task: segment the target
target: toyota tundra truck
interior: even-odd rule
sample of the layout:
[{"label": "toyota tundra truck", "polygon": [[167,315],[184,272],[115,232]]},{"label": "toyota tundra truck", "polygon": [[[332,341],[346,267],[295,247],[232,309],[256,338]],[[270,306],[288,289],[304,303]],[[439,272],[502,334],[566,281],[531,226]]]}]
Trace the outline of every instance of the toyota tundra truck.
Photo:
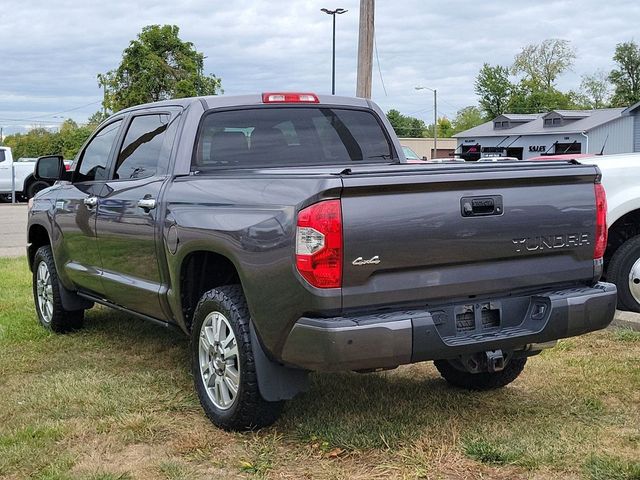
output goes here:
[{"label": "toyota tundra truck", "polygon": [[35,171],[39,179],[58,182],[32,199],[28,215],[28,260],[32,271],[35,306],[41,325],[57,333],[81,328],[85,311],[98,303],[165,326],[177,327],[190,337],[191,371],[203,409],[213,423],[230,431],[263,427],[277,420],[284,402],[307,388],[309,371],[374,371],[431,360],[449,384],[478,391],[504,387],[519,376],[528,358],[559,339],[605,328],[614,317],[616,286],[599,281],[607,239],[605,194],[597,167],[574,162],[408,163],[384,113],[371,100],[304,93],[265,93],[261,95],[190,98],[142,105],[116,113],[102,123],[81,149],[70,172],[65,171],[61,157],[41,157]]}]

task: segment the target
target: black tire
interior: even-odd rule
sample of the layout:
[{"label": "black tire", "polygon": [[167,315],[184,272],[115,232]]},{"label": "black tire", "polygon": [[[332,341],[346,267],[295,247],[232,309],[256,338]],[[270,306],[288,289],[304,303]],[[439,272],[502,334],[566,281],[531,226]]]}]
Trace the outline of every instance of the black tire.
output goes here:
[{"label": "black tire", "polygon": [[50,186],[47,182],[37,180],[31,182],[28,186],[26,190],[26,195],[27,199],[31,199],[39,192]]},{"label": "black tire", "polygon": [[[39,322],[48,330],[58,333],[64,333],[77,330],[82,327],[84,316],[84,310],[69,311],[64,309],[61,298],[56,267],[50,246],[43,246],[38,249],[34,257],[32,269],[33,269],[33,291],[34,301]],[[51,300],[50,304],[52,308],[51,312],[43,312],[38,295],[38,273],[41,265],[44,265],[50,276],[50,293],[47,293]]]},{"label": "black tire", "polygon": [[522,372],[526,364],[527,358],[511,358],[505,366],[503,370],[496,372],[488,372],[472,373],[456,368],[449,360],[438,360],[434,361],[435,366],[443,378],[451,385],[468,390],[483,391],[501,388],[514,381]]},{"label": "black tire", "polygon": [[630,289],[629,280],[632,267],[640,258],[640,234],[628,240],[618,248],[612,256],[607,269],[607,280],[613,283],[617,286],[618,296],[618,308],[629,311],[640,312],[640,304],[633,296]]},{"label": "black tire", "polygon": [[[226,430],[241,431],[256,429],[271,425],[280,417],[284,402],[269,402],[263,399],[259,390],[249,328],[250,316],[244,295],[239,285],[229,285],[210,290],[203,295],[195,309],[191,335],[192,372],[196,390],[202,406],[207,416],[215,425]],[[230,407],[222,409],[215,405],[209,394],[203,376],[207,373],[201,373],[200,352],[201,328],[208,316],[214,312],[223,314],[234,333],[238,354],[240,378],[236,394]],[[215,378],[210,371],[209,376]]]}]

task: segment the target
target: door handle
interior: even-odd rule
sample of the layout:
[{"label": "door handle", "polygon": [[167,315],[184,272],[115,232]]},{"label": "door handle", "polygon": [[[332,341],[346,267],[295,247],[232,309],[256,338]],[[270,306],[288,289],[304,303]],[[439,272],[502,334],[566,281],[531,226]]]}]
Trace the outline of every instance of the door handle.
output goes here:
[{"label": "door handle", "polygon": [[156,206],[156,200],[153,198],[143,198],[138,201],[137,205],[141,208],[148,212],[150,210],[155,208]]},{"label": "door handle", "polygon": [[96,206],[98,202],[98,198],[94,196],[90,196],[92,197],[88,197],[83,200],[84,203],[87,207],[92,208]]}]

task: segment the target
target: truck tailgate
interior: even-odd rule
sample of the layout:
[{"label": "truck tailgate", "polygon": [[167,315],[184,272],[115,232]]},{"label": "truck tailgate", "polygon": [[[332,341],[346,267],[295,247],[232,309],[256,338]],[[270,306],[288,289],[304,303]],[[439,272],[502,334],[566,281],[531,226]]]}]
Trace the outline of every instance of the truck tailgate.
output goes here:
[{"label": "truck tailgate", "polygon": [[439,299],[467,298],[536,287],[591,282],[594,276],[594,243],[596,216],[594,184],[599,173],[593,166],[562,164],[534,164],[524,162],[510,165],[470,165],[459,168],[445,167],[433,169],[355,170],[343,173],[342,211],[344,244],[343,308],[386,304],[437,303]]}]

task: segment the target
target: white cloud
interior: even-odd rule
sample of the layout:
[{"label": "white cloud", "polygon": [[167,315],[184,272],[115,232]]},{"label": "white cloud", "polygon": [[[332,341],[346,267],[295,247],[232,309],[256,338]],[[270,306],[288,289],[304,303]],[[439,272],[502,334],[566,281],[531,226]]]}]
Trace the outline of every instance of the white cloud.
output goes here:
[{"label": "white cloud", "polygon": [[[123,50],[145,24],[177,24],[181,29],[181,37],[206,54],[206,71],[222,77],[226,95],[277,89],[290,89],[329,92],[331,77],[331,18],[319,11],[323,7],[341,7],[350,10],[337,18],[337,94],[353,95],[355,91],[358,16],[359,0],[346,0],[333,4],[323,1],[231,1],[191,0],[172,2],[116,0],[79,2],[75,0],[4,0],[0,16],[0,125],[13,125],[8,119],[52,119],[52,114],[101,100],[95,76],[117,66]],[[579,52],[574,70],[560,79],[561,88],[577,88],[581,74],[612,67],[611,57],[616,44],[633,38],[640,13],[640,1],[604,2],[593,0],[518,2],[504,0],[488,2],[459,1],[427,2],[416,0],[393,2],[378,0],[376,8],[376,39],[387,96],[383,91],[377,67],[373,71],[373,97],[384,109],[395,108],[431,120],[431,92],[413,90],[419,83],[439,90],[439,111],[452,117],[457,109],[477,102],[473,90],[474,77],[483,62],[508,65],[523,45],[553,37],[569,39]],[[100,107],[97,103],[65,114],[81,122]]]}]

